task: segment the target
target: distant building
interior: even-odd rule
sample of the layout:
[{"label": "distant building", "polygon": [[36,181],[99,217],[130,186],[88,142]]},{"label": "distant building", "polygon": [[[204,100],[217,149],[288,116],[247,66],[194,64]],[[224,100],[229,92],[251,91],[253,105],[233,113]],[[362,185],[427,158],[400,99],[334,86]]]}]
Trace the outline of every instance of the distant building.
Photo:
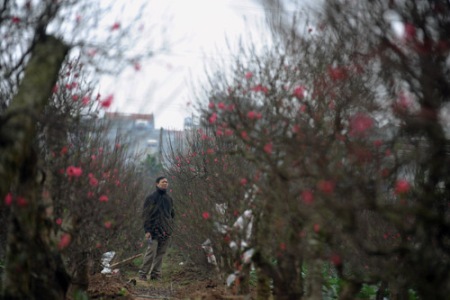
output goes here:
[{"label": "distant building", "polygon": [[119,141],[128,148],[130,154],[139,155],[144,158],[147,154],[154,154],[158,152],[159,142],[159,131],[155,130],[154,121],[154,114],[131,114],[115,112],[114,113],[106,112],[103,119],[108,125],[108,131],[107,136],[109,141],[114,144]]}]

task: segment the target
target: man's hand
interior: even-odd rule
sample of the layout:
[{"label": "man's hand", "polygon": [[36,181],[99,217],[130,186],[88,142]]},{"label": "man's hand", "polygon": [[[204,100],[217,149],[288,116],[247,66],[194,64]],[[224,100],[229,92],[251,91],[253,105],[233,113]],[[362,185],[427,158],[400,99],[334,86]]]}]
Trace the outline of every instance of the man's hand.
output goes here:
[{"label": "man's hand", "polygon": [[152,243],[152,238],[150,233],[148,231],[145,235],[146,238],[148,242],[148,246],[151,247]]}]

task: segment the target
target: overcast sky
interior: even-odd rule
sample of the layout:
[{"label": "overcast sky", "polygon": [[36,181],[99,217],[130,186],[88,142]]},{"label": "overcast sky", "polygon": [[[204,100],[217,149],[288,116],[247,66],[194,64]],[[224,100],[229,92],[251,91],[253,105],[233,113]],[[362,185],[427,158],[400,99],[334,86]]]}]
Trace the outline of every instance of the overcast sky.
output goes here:
[{"label": "overcast sky", "polygon": [[155,124],[157,128],[163,127],[167,129],[182,129],[184,118],[193,114],[189,104],[195,102],[190,84],[198,81],[194,78],[201,77],[204,72],[204,64],[211,60],[218,59],[223,56],[227,56],[226,38],[235,41],[251,27],[260,28],[264,25],[264,12],[255,0],[166,0],[150,2],[149,11],[144,14],[153,24],[158,20],[162,26],[166,26],[168,38],[172,41],[172,49],[168,52],[161,53],[152,59],[141,63],[141,69],[138,71],[130,67],[121,76],[116,78],[106,77],[101,80],[100,90],[102,94],[114,94],[114,103],[110,110],[128,113],[155,113]]}]

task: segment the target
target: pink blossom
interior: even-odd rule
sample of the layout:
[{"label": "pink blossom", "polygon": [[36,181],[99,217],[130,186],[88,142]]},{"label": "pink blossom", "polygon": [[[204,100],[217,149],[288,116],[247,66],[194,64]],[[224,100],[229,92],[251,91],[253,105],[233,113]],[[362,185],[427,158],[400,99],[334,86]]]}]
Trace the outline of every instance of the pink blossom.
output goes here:
[{"label": "pink blossom", "polygon": [[112,95],[108,95],[105,99],[100,101],[100,103],[101,107],[105,108],[109,108],[111,106],[114,96]]},{"label": "pink blossom", "polygon": [[209,121],[209,123],[212,124],[216,122],[217,120],[217,115],[218,114],[214,113],[210,116]]},{"label": "pink blossom", "polygon": [[13,201],[13,197],[11,193],[8,193],[5,197],[4,201],[5,205],[9,206],[11,205]]},{"label": "pink blossom", "polygon": [[333,181],[329,180],[320,180],[317,185],[319,190],[324,193],[326,194],[330,194],[334,192],[335,184]]},{"label": "pink blossom", "polygon": [[240,184],[244,186],[245,185],[249,182],[248,181],[246,178],[242,178],[240,181]]},{"label": "pink blossom", "polygon": [[52,90],[52,93],[56,94],[59,90],[59,86],[56,84],[55,84]]},{"label": "pink blossom", "polygon": [[218,104],[218,108],[222,110],[223,110],[227,107],[226,106],[223,102],[219,102]]},{"label": "pink blossom", "polygon": [[408,192],[410,192],[409,191],[411,187],[410,183],[407,180],[403,179],[398,179],[395,185],[395,193],[398,195],[404,194]]},{"label": "pink blossom", "polygon": [[209,220],[210,216],[209,212],[206,211],[202,213],[202,215],[203,219],[207,220],[208,218]]},{"label": "pink blossom", "polygon": [[61,149],[60,154],[62,156],[66,154],[67,154],[68,150],[68,147],[67,146],[63,146]]},{"label": "pink blossom", "polygon": [[304,86],[299,86],[295,88],[293,92],[293,96],[300,100],[302,100],[304,98],[305,94],[305,90]]},{"label": "pink blossom", "polygon": [[404,38],[406,41],[410,41],[414,39],[415,39],[416,35],[416,29],[414,25],[410,23],[406,23],[404,26]]},{"label": "pink blossom", "polygon": [[308,204],[312,204],[314,200],[314,196],[311,190],[306,190],[301,193],[301,197],[304,203],[310,205]]},{"label": "pink blossom", "polygon": [[120,29],[120,23],[118,22],[116,22],[112,25],[111,30],[114,31]]},{"label": "pink blossom", "polygon": [[58,249],[61,250],[67,247],[71,242],[71,235],[67,233],[65,233],[60,237],[60,241],[58,243]]},{"label": "pink blossom", "polygon": [[396,111],[404,112],[408,110],[408,108],[410,108],[412,104],[412,100],[411,98],[406,92],[402,91],[403,92],[400,92],[397,100],[394,104],[393,106]]},{"label": "pink blossom", "polygon": [[255,86],[251,89],[251,90],[255,92],[264,92],[262,93],[267,94],[269,90],[268,88],[260,84],[259,84]]},{"label": "pink blossom", "polygon": [[91,99],[87,96],[84,96],[82,99],[82,104],[85,105],[89,104],[90,100]]},{"label": "pink blossom", "polygon": [[98,185],[98,180],[94,177],[90,177],[89,180],[89,184],[93,187],[99,186]]},{"label": "pink blossom", "polygon": [[72,99],[73,101],[77,101],[79,99],[79,95],[72,95]]},{"label": "pink blossom", "polygon": [[253,77],[253,73],[252,72],[248,72],[245,74],[245,78],[247,79],[251,79]]},{"label": "pink blossom", "polygon": [[375,140],[373,143],[374,146],[378,148],[378,147],[382,146],[383,142],[382,140]]},{"label": "pink blossom", "polygon": [[366,115],[361,113],[356,113],[350,120],[350,128],[349,135],[352,136],[364,136],[366,133],[366,131],[373,127],[373,119],[370,117]]},{"label": "pink blossom", "polygon": [[338,266],[342,265],[342,261],[341,257],[337,254],[332,254],[330,258],[330,261],[334,264],[332,265]]},{"label": "pink blossom", "polygon": [[248,135],[246,131],[242,131],[241,133],[241,137],[245,140],[249,139],[248,138]]},{"label": "pink blossom", "polygon": [[225,135],[227,136],[231,136],[233,134],[233,130],[229,129],[226,129],[224,132]]},{"label": "pink blossom", "polygon": [[273,146],[273,144],[271,143],[267,143],[264,147],[263,149],[265,153],[266,152],[268,154],[272,154]]},{"label": "pink blossom", "polygon": [[62,219],[61,218],[57,218],[55,221],[55,222],[57,225],[61,225],[62,223]]},{"label": "pink blossom", "polygon": [[102,195],[99,197],[99,201],[102,202],[108,202],[109,198],[108,200],[108,196],[104,195]]},{"label": "pink blossom", "polygon": [[136,71],[140,71],[141,70],[141,66],[139,62],[135,62],[134,64],[134,68]]},{"label": "pink blossom", "polygon": [[66,174],[70,177],[77,177],[81,176],[82,172],[82,169],[78,167],[72,166],[68,166],[66,170]]},{"label": "pink blossom", "polygon": [[209,102],[208,107],[210,109],[211,109],[215,108],[215,106],[214,102]]},{"label": "pink blossom", "polygon": [[345,69],[343,68],[333,67],[329,67],[328,70],[328,74],[333,81],[336,81],[345,79],[347,77],[347,73]]},{"label": "pink blossom", "polygon": [[320,230],[320,224],[315,223],[313,226],[314,233],[315,231],[317,234]]},{"label": "pink blossom", "polygon": [[249,111],[247,114],[247,118],[250,119],[256,119],[257,117],[257,113],[254,111]]},{"label": "pink blossom", "polygon": [[17,24],[21,22],[21,21],[20,17],[14,16],[11,18],[11,20],[13,24]]},{"label": "pink blossom", "polygon": [[105,221],[104,224],[105,228],[110,229],[112,226],[112,222],[110,221]]}]

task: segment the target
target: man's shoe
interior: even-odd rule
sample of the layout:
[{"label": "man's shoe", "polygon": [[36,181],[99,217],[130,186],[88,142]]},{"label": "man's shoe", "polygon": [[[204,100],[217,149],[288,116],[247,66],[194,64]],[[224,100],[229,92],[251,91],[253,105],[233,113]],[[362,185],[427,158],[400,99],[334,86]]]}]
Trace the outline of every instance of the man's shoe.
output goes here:
[{"label": "man's shoe", "polygon": [[157,281],[161,279],[161,276],[159,275],[151,275],[150,278],[152,281]]},{"label": "man's shoe", "polygon": [[147,276],[143,274],[140,274],[139,277],[140,280],[146,281],[147,280]]}]

